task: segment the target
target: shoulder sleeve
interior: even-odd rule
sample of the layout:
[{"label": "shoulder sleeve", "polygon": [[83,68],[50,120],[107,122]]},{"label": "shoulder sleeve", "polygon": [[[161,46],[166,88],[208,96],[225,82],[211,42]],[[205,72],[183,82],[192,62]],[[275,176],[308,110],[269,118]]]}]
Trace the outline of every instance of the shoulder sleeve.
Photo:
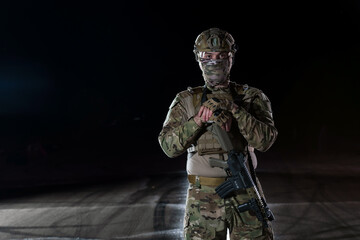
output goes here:
[{"label": "shoulder sleeve", "polygon": [[233,114],[236,120],[241,133],[245,138],[251,146],[260,151],[267,151],[272,145],[275,141],[277,137],[278,133],[277,129],[275,128],[270,101],[266,95],[261,91],[252,87],[247,94],[246,92],[245,98],[249,101],[249,107],[245,109],[243,106],[240,106],[238,110]]},{"label": "shoulder sleeve", "polygon": [[194,139],[201,130],[201,127],[198,126],[193,119],[193,116],[189,117],[188,108],[181,94],[178,94],[173,101],[170,107],[163,125],[163,127],[158,137],[159,143],[162,149],[168,157],[176,157],[180,155],[185,152],[188,147],[194,142]]}]

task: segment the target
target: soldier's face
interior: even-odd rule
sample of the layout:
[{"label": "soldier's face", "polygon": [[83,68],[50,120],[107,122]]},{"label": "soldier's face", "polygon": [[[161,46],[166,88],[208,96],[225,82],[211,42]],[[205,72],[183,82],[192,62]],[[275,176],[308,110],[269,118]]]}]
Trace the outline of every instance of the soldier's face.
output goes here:
[{"label": "soldier's face", "polygon": [[225,86],[229,83],[230,70],[232,66],[232,56],[230,52],[199,52],[199,65],[203,73],[204,80],[211,86]]}]

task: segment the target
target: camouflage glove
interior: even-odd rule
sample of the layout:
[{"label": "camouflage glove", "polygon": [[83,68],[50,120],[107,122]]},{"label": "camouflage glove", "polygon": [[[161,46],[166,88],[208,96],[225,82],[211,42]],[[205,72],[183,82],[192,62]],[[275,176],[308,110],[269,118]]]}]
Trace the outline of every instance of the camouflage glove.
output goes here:
[{"label": "camouflage glove", "polygon": [[212,98],[203,103],[203,106],[207,107],[209,109],[213,112],[214,112],[221,109],[224,110],[230,110],[232,109],[234,104],[230,101],[226,99],[218,100],[220,99],[213,97],[215,98]]},{"label": "camouflage glove", "polygon": [[223,128],[223,127],[228,121],[232,116],[232,114],[228,111],[221,110],[217,110],[209,119],[209,121],[213,121],[214,122],[218,125]]}]

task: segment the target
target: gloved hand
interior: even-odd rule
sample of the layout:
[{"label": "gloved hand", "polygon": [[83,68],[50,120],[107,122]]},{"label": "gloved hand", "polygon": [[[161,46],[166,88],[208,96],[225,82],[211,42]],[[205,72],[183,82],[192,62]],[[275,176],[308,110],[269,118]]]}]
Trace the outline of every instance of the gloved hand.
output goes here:
[{"label": "gloved hand", "polygon": [[231,128],[232,119],[232,115],[229,111],[221,110],[222,109],[215,111],[209,119],[209,121],[213,121],[214,122],[218,125],[223,129],[228,132],[229,132]]},{"label": "gloved hand", "polygon": [[219,99],[214,97],[204,102],[202,106],[203,106],[209,109],[213,112],[214,112],[221,109],[231,111],[234,106],[234,104],[233,102],[228,100],[229,99]]},{"label": "gloved hand", "polygon": [[[212,98],[203,103],[197,115],[195,115],[194,119],[196,123],[200,126],[209,121],[213,121],[215,122],[226,131],[230,131],[232,119],[232,116],[230,112],[231,111],[238,108],[238,106],[234,103],[233,102],[226,99],[219,100],[218,98]],[[214,113],[218,113],[214,115]],[[221,112],[223,111],[224,113]]]}]

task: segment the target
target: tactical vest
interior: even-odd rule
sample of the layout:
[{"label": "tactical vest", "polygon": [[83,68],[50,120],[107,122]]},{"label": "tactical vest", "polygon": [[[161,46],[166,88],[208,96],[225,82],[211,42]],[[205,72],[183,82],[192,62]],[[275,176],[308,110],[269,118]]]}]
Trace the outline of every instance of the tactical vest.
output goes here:
[{"label": "tactical vest", "polygon": [[[188,150],[189,153],[198,152],[199,156],[210,154],[222,154],[228,152],[221,148],[220,144],[210,131],[205,130],[202,134],[197,140],[196,145],[192,145]],[[215,97],[219,99],[227,99],[234,102],[234,92],[235,90],[233,85],[231,85],[231,89],[230,93],[226,92],[211,92],[203,87],[203,91],[199,91],[199,90],[192,92],[193,96],[193,107],[195,113],[198,112],[202,103],[208,99]],[[238,128],[236,122],[233,122],[229,135],[233,143],[234,148],[239,151],[244,152],[247,145],[247,142],[244,138],[240,133]],[[191,92],[191,89],[188,90]]]}]

